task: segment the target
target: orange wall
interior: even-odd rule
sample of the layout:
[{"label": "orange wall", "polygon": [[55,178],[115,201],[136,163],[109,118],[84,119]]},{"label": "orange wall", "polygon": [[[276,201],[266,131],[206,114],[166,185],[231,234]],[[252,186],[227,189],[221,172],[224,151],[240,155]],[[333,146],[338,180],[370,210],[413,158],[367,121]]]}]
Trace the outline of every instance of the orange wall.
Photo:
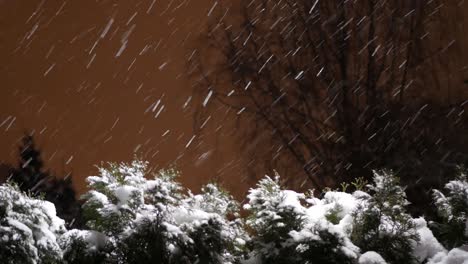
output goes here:
[{"label": "orange wall", "polygon": [[[203,27],[215,0],[156,0],[151,8],[153,0],[135,1],[101,0],[57,1],[35,0],[0,0],[0,157],[1,161],[16,162],[18,141],[25,130],[34,130],[47,167],[61,175],[71,171],[79,191],[85,190],[84,177],[97,173],[94,165],[104,161],[129,161],[135,151],[151,162],[152,167],[162,168],[175,163],[182,172],[182,181],[189,187],[195,188],[211,179],[220,178],[229,189],[239,194],[248,188],[240,174],[245,163],[241,154],[234,150],[233,138],[228,135],[215,136],[215,130],[221,123],[208,122],[208,130],[203,140],[197,138],[186,147],[193,135],[191,112],[182,107],[191,93],[191,84],[186,77],[185,63],[198,34]],[[438,44],[457,41],[444,53],[434,56],[431,60],[442,60],[450,66],[430,72],[424,71],[428,78],[425,84],[420,85],[414,95],[427,94],[435,99],[447,96],[457,99],[468,90],[463,83],[468,67],[467,53],[468,35],[466,24],[468,4],[458,0],[460,5],[453,5],[440,14],[450,20],[445,26],[430,29]],[[146,112],[159,98],[165,107],[159,116],[155,117],[158,110]],[[110,19],[114,20],[107,34],[100,38]],[[120,57],[115,57],[126,38],[127,44]],[[140,55],[147,44],[151,46]]]},{"label": "orange wall", "polygon": [[[233,166],[239,163],[231,153],[229,140],[214,137],[212,129],[208,131],[207,140],[201,141],[197,138],[186,148],[193,135],[191,112],[182,108],[191,92],[191,85],[185,75],[186,69],[185,62],[191,51],[190,47],[203,26],[213,2],[209,0],[156,0],[151,8],[153,0],[137,1],[86,0],[74,1],[54,1],[32,0],[24,1],[0,0],[0,124],[7,120],[0,128],[0,161],[16,162],[18,141],[25,130],[34,130],[47,167],[60,174],[71,171],[78,189],[84,191],[84,177],[97,173],[94,165],[104,161],[129,161],[135,151],[157,168],[175,164],[182,172],[182,180],[187,186],[196,188],[211,179],[227,174],[225,185],[235,190],[241,184],[235,168],[225,169],[227,162],[234,160]],[[145,111],[160,99],[161,103],[155,111]],[[128,44],[120,56],[116,55],[126,39]],[[106,35],[100,38],[111,18],[112,24]],[[223,140],[223,150],[214,149],[219,140]],[[159,116],[155,117],[162,104],[164,108]],[[208,123],[209,128],[217,125]],[[140,54],[147,44],[147,50]]]}]

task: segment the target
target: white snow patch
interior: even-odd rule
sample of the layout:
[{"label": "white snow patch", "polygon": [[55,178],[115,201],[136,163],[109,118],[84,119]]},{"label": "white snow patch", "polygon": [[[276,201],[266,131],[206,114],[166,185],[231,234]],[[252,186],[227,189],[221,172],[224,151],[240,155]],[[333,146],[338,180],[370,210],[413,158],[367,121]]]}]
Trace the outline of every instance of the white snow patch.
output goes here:
[{"label": "white snow patch", "polygon": [[359,264],[386,264],[386,262],[382,257],[381,255],[376,252],[372,251],[368,251],[361,255],[358,261]]}]

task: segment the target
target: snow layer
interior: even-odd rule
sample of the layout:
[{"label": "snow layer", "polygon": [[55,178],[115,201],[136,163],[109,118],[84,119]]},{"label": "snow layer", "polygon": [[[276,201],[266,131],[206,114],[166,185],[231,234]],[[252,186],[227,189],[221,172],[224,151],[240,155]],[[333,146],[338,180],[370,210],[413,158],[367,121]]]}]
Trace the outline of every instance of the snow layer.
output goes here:
[{"label": "snow layer", "polygon": [[446,253],[445,249],[437,240],[434,236],[432,232],[427,226],[427,224],[424,218],[421,217],[413,220],[419,236],[420,240],[417,244],[416,241],[413,246],[414,248],[414,253],[417,259],[421,262],[434,256],[439,252]]},{"label": "snow layer", "polygon": [[433,258],[429,260],[427,264],[468,264],[468,251],[465,251],[461,249],[456,248],[447,253],[445,252],[440,252],[436,254]]},{"label": "snow layer", "polygon": [[361,264],[386,264],[386,262],[377,252],[371,251],[367,251],[369,252],[366,252],[359,257],[358,263]]}]

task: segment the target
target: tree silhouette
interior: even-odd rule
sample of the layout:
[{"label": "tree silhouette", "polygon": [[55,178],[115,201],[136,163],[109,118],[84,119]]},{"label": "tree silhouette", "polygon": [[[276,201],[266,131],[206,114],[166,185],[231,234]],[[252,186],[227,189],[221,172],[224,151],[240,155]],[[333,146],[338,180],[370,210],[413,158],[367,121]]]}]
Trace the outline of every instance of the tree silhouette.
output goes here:
[{"label": "tree silhouette", "polygon": [[34,140],[31,135],[24,135],[22,139],[22,143],[18,149],[20,158],[19,159],[18,166],[14,173],[12,178],[19,186],[21,190],[31,192],[36,195],[46,184],[47,179],[49,175],[43,171],[43,162],[40,156],[40,151],[36,148]]},{"label": "tree silhouette", "polygon": [[70,175],[64,178],[59,178],[48,171],[44,171],[40,150],[36,147],[33,136],[27,134],[23,136],[21,145],[19,147],[19,157],[18,168],[12,168],[10,180],[18,184],[19,188],[23,191],[28,192],[35,196],[43,195],[44,199],[55,204],[58,216],[65,220],[69,226],[77,227],[81,225],[81,208],[80,204],[75,197],[75,192]]},{"label": "tree silhouette", "polygon": [[466,115],[467,98],[438,98],[427,92],[427,87],[433,87],[427,73],[442,67],[434,58],[444,56],[447,43],[428,45],[426,38],[431,28],[442,25],[444,19],[437,13],[441,8],[440,1],[379,1],[375,0],[361,1],[332,0],[328,1],[295,1],[241,0],[240,4],[218,9],[210,14],[213,18],[204,40],[208,42],[190,55],[190,72],[196,81],[194,92],[196,128],[200,128],[217,109],[227,109],[238,121],[239,129],[233,130],[238,136],[242,151],[252,160],[250,168],[255,177],[274,169],[288,176],[288,185],[321,188],[360,177],[371,179],[373,169],[387,167],[397,171],[404,184],[410,184],[410,196],[416,181],[422,186],[435,186],[455,169],[455,164],[467,161]]}]

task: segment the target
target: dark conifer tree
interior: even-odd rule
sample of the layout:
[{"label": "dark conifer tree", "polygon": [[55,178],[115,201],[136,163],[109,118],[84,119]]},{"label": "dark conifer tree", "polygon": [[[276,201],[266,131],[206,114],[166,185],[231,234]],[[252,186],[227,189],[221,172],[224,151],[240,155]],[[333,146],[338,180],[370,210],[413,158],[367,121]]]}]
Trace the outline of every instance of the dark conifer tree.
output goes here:
[{"label": "dark conifer tree", "polygon": [[43,172],[43,162],[40,156],[40,151],[36,148],[34,140],[32,136],[25,134],[22,139],[22,143],[18,149],[20,158],[18,163],[18,167],[14,171],[13,175],[12,180],[16,182],[19,186],[22,191],[28,191],[36,195],[41,188],[41,185],[44,185],[47,179],[47,174]]},{"label": "dark conifer tree", "polygon": [[22,139],[22,143],[19,147],[19,157],[18,167],[13,169],[11,175],[11,180],[17,183],[21,190],[30,193],[34,196],[43,196],[45,200],[52,202],[55,206],[57,211],[57,215],[66,221],[67,225],[71,227],[77,227],[81,225],[81,208],[80,204],[75,197],[75,193],[70,174],[63,178],[55,176],[50,172],[44,170],[44,164],[41,157],[41,152],[36,146],[32,135],[26,134]]}]

